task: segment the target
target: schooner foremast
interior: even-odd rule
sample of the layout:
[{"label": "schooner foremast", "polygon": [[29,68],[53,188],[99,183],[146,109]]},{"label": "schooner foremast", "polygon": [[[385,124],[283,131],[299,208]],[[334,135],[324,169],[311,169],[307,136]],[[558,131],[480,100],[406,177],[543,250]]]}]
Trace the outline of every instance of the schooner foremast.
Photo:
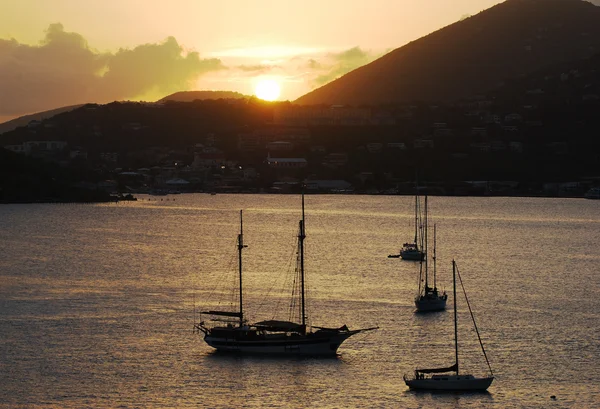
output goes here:
[{"label": "schooner foremast", "polygon": [[306,333],[306,321],[305,298],[305,283],[304,260],[304,241],[306,237],[305,230],[305,209],[304,192],[302,192],[302,217],[299,223],[299,233],[298,237],[299,241],[300,263],[301,294],[301,323],[303,332]]},{"label": "schooner foremast", "polygon": [[243,223],[242,210],[240,210],[240,232],[238,235],[238,257],[239,279],[239,325],[242,326],[244,321],[243,308],[243,287],[242,250],[247,247],[244,243],[243,238]]}]

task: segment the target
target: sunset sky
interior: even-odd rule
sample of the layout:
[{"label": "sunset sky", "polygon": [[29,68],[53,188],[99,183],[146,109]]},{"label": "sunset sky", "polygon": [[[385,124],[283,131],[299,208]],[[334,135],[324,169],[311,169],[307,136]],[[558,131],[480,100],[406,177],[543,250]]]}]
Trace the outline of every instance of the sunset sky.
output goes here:
[{"label": "sunset sky", "polygon": [[307,92],[377,58],[385,53],[438,29],[497,4],[499,0],[430,0],[426,2],[414,0],[253,0],[208,1],[204,0],[0,0],[0,122],[23,115],[68,105],[89,102],[107,103],[116,100],[155,100],[174,92],[184,90],[229,90],[251,95],[260,79],[271,78],[281,86],[280,100],[293,100]]}]

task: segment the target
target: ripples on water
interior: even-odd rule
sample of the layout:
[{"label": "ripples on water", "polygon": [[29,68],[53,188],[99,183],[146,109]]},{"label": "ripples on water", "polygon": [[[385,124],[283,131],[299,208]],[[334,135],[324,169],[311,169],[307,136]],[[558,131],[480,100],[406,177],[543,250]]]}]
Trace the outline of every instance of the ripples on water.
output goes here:
[{"label": "ripples on water", "polygon": [[[238,211],[244,208],[246,302],[248,315],[255,320],[273,318],[275,306],[282,306],[279,318],[284,318],[286,302],[279,292],[293,263],[300,200],[298,196],[276,195],[192,195],[149,197],[134,203],[91,205],[2,205],[0,214],[0,407],[213,407],[349,408],[358,407],[595,407],[600,400],[600,274],[600,202],[580,199],[504,198],[430,198],[430,211],[438,233],[438,275],[441,286],[451,291],[451,259],[457,259],[496,377],[487,394],[434,394],[409,392],[401,377],[420,365],[448,365],[453,360],[451,311],[428,315],[414,315],[412,300],[416,290],[417,264],[386,257],[413,236],[411,196],[307,196],[307,266],[311,320],[316,325],[381,326],[379,331],[354,336],[342,345],[338,359],[309,359],[224,356],[213,353],[192,330],[194,303],[200,308],[223,280],[234,283]],[[461,309],[461,368],[483,375],[486,367],[465,313]]]}]

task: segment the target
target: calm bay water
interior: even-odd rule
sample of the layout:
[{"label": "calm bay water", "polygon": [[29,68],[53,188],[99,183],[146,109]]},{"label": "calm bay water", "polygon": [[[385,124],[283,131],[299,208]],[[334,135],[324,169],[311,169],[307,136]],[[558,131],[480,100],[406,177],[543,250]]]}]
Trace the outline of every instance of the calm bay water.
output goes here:
[{"label": "calm bay water", "polygon": [[[415,315],[412,301],[416,291],[418,264],[387,257],[413,236],[412,196],[307,196],[307,274],[310,299],[310,317],[313,325],[361,327],[380,326],[380,330],[354,336],[342,345],[337,359],[308,359],[225,356],[214,353],[192,329],[195,310],[211,303],[221,283],[234,286],[239,209],[244,209],[245,241],[249,248],[244,252],[247,315],[253,320],[285,318],[288,301],[281,296],[294,262],[300,197],[288,195],[217,195],[193,194],[161,198],[142,196],[139,202],[90,205],[2,205],[0,213],[0,407],[84,407],[339,408],[370,407],[539,408],[598,407],[600,397],[600,201],[580,199],[430,197],[431,220],[437,224],[437,270],[440,286],[451,292],[451,259],[457,260],[496,378],[487,394],[435,394],[410,392],[401,377],[418,366],[451,365],[453,357],[452,310],[431,315]],[[486,368],[463,304],[460,308],[461,368],[483,375]]]}]

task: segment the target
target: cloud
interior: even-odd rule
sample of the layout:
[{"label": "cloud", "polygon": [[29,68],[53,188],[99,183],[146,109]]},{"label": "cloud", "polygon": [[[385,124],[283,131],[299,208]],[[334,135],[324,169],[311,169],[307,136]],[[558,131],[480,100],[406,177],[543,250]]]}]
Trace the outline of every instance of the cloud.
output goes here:
[{"label": "cloud", "polygon": [[309,59],[308,64],[308,68],[311,69],[315,70],[316,69],[320,69],[324,68],[322,66],[317,60],[313,59]]},{"label": "cloud", "polygon": [[225,68],[220,59],[201,59],[197,52],[186,52],[172,36],[161,43],[140,45],[132,49],[121,49],[114,53],[98,51],[90,47],[84,37],[77,33],[65,32],[61,23],[50,25],[43,40],[36,46],[21,44],[16,39],[0,40],[0,115],[20,115],[78,103],[93,102],[103,103],[115,100],[132,99],[155,93],[157,98],[169,93],[192,88],[199,76],[212,71],[217,71]]},{"label": "cloud", "polygon": [[383,55],[374,52],[362,50],[360,47],[354,47],[338,53],[329,53],[325,55],[320,59],[314,58],[308,60],[306,67],[310,70],[312,86],[321,86],[333,80],[338,78],[351,71],[364,65],[369,63]]},{"label": "cloud", "polygon": [[261,64],[258,64],[254,65],[240,65],[235,67],[244,72],[258,74],[266,73],[271,71],[274,69],[279,68],[278,66],[274,65]]}]

